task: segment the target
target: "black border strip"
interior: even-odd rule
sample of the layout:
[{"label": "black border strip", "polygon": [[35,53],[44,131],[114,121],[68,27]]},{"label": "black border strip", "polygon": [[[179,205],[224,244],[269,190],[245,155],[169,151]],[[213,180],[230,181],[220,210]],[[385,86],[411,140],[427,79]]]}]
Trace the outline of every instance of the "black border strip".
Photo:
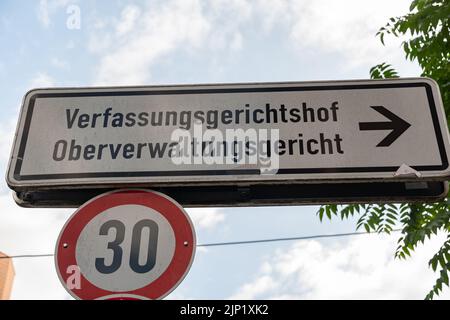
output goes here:
[{"label": "black border strip", "polygon": [[[35,94],[30,97],[25,119],[24,127],[21,137],[17,160],[14,170],[14,177],[17,181],[32,180],[65,179],[99,178],[150,177],[173,176],[197,176],[252,175],[260,175],[260,171],[256,169],[212,170],[159,171],[115,172],[78,173],[52,174],[20,175],[24,155],[36,99],[41,98],[80,97],[111,96],[161,95],[194,94],[240,93],[263,92],[321,91],[326,90],[346,90],[419,87],[424,87],[426,91],[442,164],[438,165],[426,165],[412,166],[416,171],[434,171],[447,169],[449,164],[439,123],[439,119],[431,87],[428,83],[420,82],[413,83],[385,83],[353,85],[337,85],[273,87],[242,88],[188,89],[144,90],[120,91],[116,92],[112,91],[56,93],[41,93]],[[398,166],[387,166],[383,167],[347,167],[325,168],[294,168],[278,170],[278,175],[289,174],[330,173],[371,172],[390,172],[398,170]]]},{"label": "black border strip", "polygon": [[[300,183],[286,184],[251,184],[243,187],[232,185],[196,186],[192,185],[187,188],[173,187],[152,187],[152,190],[160,192],[169,196],[174,199],[183,206],[196,207],[200,206],[209,207],[234,206],[263,206],[322,203],[350,203],[367,199],[373,202],[418,201],[436,201],[443,198],[448,192],[447,182],[424,182],[424,185],[417,189],[408,187],[408,183],[400,182],[333,183],[322,183],[304,184]],[[87,189],[59,189],[19,192],[15,194],[15,199],[20,206],[29,207],[78,207],[98,195],[115,190],[112,188],[89,188]]]}]

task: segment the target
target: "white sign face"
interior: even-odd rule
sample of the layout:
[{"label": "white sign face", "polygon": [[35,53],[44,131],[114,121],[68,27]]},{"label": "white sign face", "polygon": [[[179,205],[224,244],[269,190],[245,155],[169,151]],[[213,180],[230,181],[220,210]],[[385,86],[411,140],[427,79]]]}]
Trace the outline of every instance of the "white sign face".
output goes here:
[{"label": "white sign face", "polygon": [[450,176],[449,163],[449,133],[438,87],[434,81],[425,78],[385,80],[211,85],[66,89],[35,89],[25,96],[7,178],[9,186],[17,191],[41,187],[150,184],[155,186],[196,183],[203,184],[295,181],[299,182],[412,180],[417,178],[410,175],[394,175],[401,166],[414,169],[422,178],[430,180],[445,180]]}]

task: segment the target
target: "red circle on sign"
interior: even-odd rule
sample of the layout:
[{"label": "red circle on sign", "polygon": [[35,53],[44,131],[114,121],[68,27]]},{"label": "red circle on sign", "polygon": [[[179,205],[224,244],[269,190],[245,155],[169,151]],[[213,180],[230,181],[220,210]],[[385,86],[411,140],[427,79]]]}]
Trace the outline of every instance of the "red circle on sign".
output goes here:
[{"label": "red circle on sign", "polygon": [[[161,193],[149,190],[137,190],[132,189],[113,191],[97,196],[84,204],[71,216],[62,229],[57,242],[55,252],[55,264],[59,278],[65,288],[74,298],[86,300],[100,299],[111,295],[140,296],[149,299],[161,299],[170,293],[185,277],[193,261],[196,243],[195,232],[191,221],[182,207],[171,198]],[[74,272],[67,272],[69,267],[78,266],[76,259],[76,248],[79,237],[85,226],[94,218],[106,210],[123,205],[141,205],[157,211],[169,222],[175,236],[175,249],[172,259],[164,272],[156,279],[147,285],[136,290],[115,292],[100,288],[89,281],[83,274],[83,270],[80,270],[79,282],[69,288],[67,280],[72,276]]]}]

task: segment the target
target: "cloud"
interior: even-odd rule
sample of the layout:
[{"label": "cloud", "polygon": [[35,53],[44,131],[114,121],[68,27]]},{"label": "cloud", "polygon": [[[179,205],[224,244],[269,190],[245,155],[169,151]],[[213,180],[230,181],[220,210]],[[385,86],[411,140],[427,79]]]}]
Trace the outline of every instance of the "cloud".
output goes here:
[{"label": "cloud", "polygon": [[205,8],[204,12],[205,18],[209,24],[209,32],[207,37],[204,42],[205,47],[215,54],[231,51],[236,51],[242,49],[245,40],[243,36],[246,26],[254,22],[256,17],[254,11],[257,6],[254,2],[250,2],[245,0],[234,0],[230,1],[224,0],[211,1],[209,7]]},{"label": "cloud", "polygon": [[40,73],[38,73],[31,81],[29,87],[32,88],[39,88],[50,87],[54,86],[55,81],[54,80],[53,78],[46,73],[44,72]]},{"label": "cloud", "polygon": [[194,224],[196,228],[203,229],[213,229],[217,226],[225,221],[225,215],[219,209],[213,208],[190,208],[186,209]]},{"label": "cloud", "polygon": [[139,16],[140,16],[141,12],[140,8],[134,5],[129,5],[123,9],[121,15],[121,19],[117,25],[116,28],[116,34],[119,36],[123,36],[129,33],[134,27]]},{"label": "cloud", "polygon": [[14,259],[14,265],[16,276],[14,281],[11,299],[18,300],[71,300],[73,299],[65,290],[59,281],[52,257],[44,257],[40,258],[34,258],[32,263],[29,258],[19,259]]},{"label": "cloud", "polygon": [[169,55],[185,51],[207,56],[212,61],[227,54],[244,50],[250,30],[257,30],[260,35],[275,35],[300,54],[304,52],[315,52],[338,55],[345,60],[341,68],[355,68],[362,65],[373,65],[387,60],[395,64],[405,63],[399,39],[388,41],[385,48],[375,37],[375,33],[392,16],[405,14],[408,10],[409,0],[398,1],[382,0],[375,2],[348,0],[344,2],[325,0],[306,0],[302,1],[286,0],[259,0],[255,1],[239,0],[219,0],[207,2],[196,0],[172,0],[159,3],[147,3],[147,6],[128,5],[123,8],[118,18],[101,19],[102,23],[92,29],[88,46],[89,50],[100,57],[94,85],[121,85],[144,84],[150,82],[152,69],[163,58]]},{"label": "cloud", "polygon": [[385,61],[387,57],[395,61],[390,62],[404,61],[402,50],[400,49],[401,39],[387,41],[387,45],[383,47],[375,35],[379,28],[385,25],[390,17],[403,15],[407,13],[410,4],[410,0],[392,1],[388,0],[368,1],[348,0],[344,1],[320,0],[305,0],[301,1],[291,0],[258,0],[256,11],[264,30],[270,30],[277,26],[284,26],[287,30],[287,38],[295,49],[300,52],[318,52],[332,54],[337,54],[343,57],[347,62],[342,68],[354,68],[368,63],[372,64]]},{"label": "cloud", "polygon": [[[168,1],[151,7],[141,14],[137,7],[125,7],[121,14],[121,18],[116,27],[116,35],[108,32],[104,35],[93,34],[94,39],[104,38],[112,41],[105,41],[100,48],[95,48],[97,52],[103,50],[105,54],[101,58],[98,71],[98,75],[95,84],[142,84],[149,80],[149,68],[155,63],[157,59],[179,47],[197,45],[209,27],[201,13],[201,3],[196,0]],[[127,37],[121,38],[126,33]]]},{"label": "cloud", "polygon": [[43,26],[48,27],[50,24],[49,9],[47,0],[41,0],[39,4],[38,11],[38,19],[42,24]]},{"label": "cloud", "polygon": [[59,69],[68,69],[69,67],[69,63],[65,60],[55,57],[51,59],[51,65],[56,68]]},{"label": "cloud", "polygon": [[[345,243],[335,243],[312,241],[299,241],[295,243],[286,250],[280,250],[274,255],[263,262],[260,272],[253,280],[242,285],[230,299],[423,299],[431,288],[437,275],[428,268],[428,261],[445,240],[444,236],[434,238],[424,246],[417,249],[412,258],[405,260],[395,260],[393,256],[396,246],[397,234],[392,236],[380,235],[366,235],[353,238]],[[450,290],[445,290],[441,298],[450,298]]]},{"label": "cloud", "polygon": [[14,203],[11,193],[0,195],[0,203],[1,207],[0,214],[0,232],[1,236],[0,241],[0,246],[6,253],[11,254],[46,253],[52,253],[55,245],[58,234],[69,215],[74,212],[74,209],[35,209],[21,208]]},{"label": "cloud", "polygon": [[[25,254],[44,254],[53,253],[58,235],[63,225],[73,210],[59,209],[27,209],[18,207],[14,202],[10,193],[0,195],[0,249],[8,255]],[[16,274],[12,294],[12,299],[67,299],[68,296],[59,281],[54,268],[53,258],[49,257],[31,258],[14,259],[14,263]]]},{"label": "cloud", "polygon": [[50,0],[52,1],[44,0],[40,0],[37,11],[37,17],[39,22],[46,28],[48,28],[51,24],[51,18],[52,16],[57,10],[67,6],[71,3],[76,2],[76,0]]},{"label": "cloud", "polygon": [[271,276],[266,275],[262,275],[256,279],[251,283],[245,284],[240,288],[238,293],[234,294],[230,299],[237,300],[254,299],[251,297],[256,297],[261,295],[269,291],[269,292],[277,288],[278,286],[275,281]]},{"label": "cloud", "polygon": [[218,53],[239,51],[243,48],[244,40],[241,26],[251,18],[253,9],[250,2],[242,0],[202,2],[198,0],[172,0],[156,4],[150,4],[146,7],[140,7],[133,5],[128,5],[121,11],[119,19],[111,19],[107,22],[103,21],[91,34],[88,48],[92,53],[100,55],[100,63],[95,81],[95,85],[132,84],[144,84],[151,79],[151,68],[162,58],[177,52],[195,52],[202,55],[207,51]]},{"label": "cloud", "polygon": [[379,41],[375,39],[375,35],[379,28],[385,24],[391,16],[402,15],[408,12],[409,1],[394,1],[384,0],[375,2],[369,1],[348,0],[343,2],[324,0],[293,2],[290,11],[292,15],[290,37],[298,46],[315,48],[325,52],[338,53],[346,57],[349,63],[346,67],[354,67],[369,62],[382,61],[386,54],[396,52],[401,53],[398,41],[392,46],[383,47]]}]

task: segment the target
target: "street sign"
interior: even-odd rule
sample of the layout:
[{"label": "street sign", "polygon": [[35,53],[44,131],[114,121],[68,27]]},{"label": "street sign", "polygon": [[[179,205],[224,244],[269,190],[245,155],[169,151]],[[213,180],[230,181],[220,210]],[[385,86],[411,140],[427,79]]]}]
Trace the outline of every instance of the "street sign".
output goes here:
[{"label": "street sign", "polygon": [[[307,182],[376,181],[446,180],[450,175],[448,159],[450,149],[448,127],[438,87],[433,80],[425,78],[380,80],[317,82],[131,87],[93,88],[38,89],[29,92],[24,99],[7,176],[8,185],[16,191],[55,188],[70,188],[134,186],[203,185],[281,182]],[[395,174],[402,165],[412,169],[413,174]]]},{"label": "street sign", "polygon": [[[271,204],[253,193],[241,192],[242,188],[269,188],[273,190],[284,183],[301,193],[283,198],[282,194],[265,197],[274,200],[273,204],[285,203],[346,202],[378,200],[394,201],[435,200],[444,197],[450,175],[449,161],[450,147],[448,127],[437,84],[429,78],[404,79],[270,83],[161,86],[133,87],[35,89],[25,95],[7,174],[7,183],[15,192],[16,202],[23,206],[71,206],[80,204],[72,199],[87,199],[89,195],[105,190],[130,187],[149,187],[178,195],[182,200],[184,191],[216,190],[220,195],[213,204],[204,196],[182,202],[188,205],[250,205]],[[302,197],[305,187],[300,184],[322,185],[319,191]],[[232,189],[232,200],[221,193],[221,189]],[[419,188],[411,188],[406,182],[422,182]],[[332,192],[325,192],[324,183],[331,187]],[[392,188],[384,188],[387,181]],[[62,197],[71,193],[71,199]],[[392,194],[385,193],[393,188]]]},{"label": "street sign", "polygon": [[58,239],[55,251],[55,263],[59,278],[65,288],[73,297],[84,300],[101,299],[161,299],[171,292],[184,278],[192,264],[196,243],[195,234],[191,221],[181,206],[172,199],[160,193],[148,190],[119,190],[102,194],[82,205],[69,219],[63,228]]}]

